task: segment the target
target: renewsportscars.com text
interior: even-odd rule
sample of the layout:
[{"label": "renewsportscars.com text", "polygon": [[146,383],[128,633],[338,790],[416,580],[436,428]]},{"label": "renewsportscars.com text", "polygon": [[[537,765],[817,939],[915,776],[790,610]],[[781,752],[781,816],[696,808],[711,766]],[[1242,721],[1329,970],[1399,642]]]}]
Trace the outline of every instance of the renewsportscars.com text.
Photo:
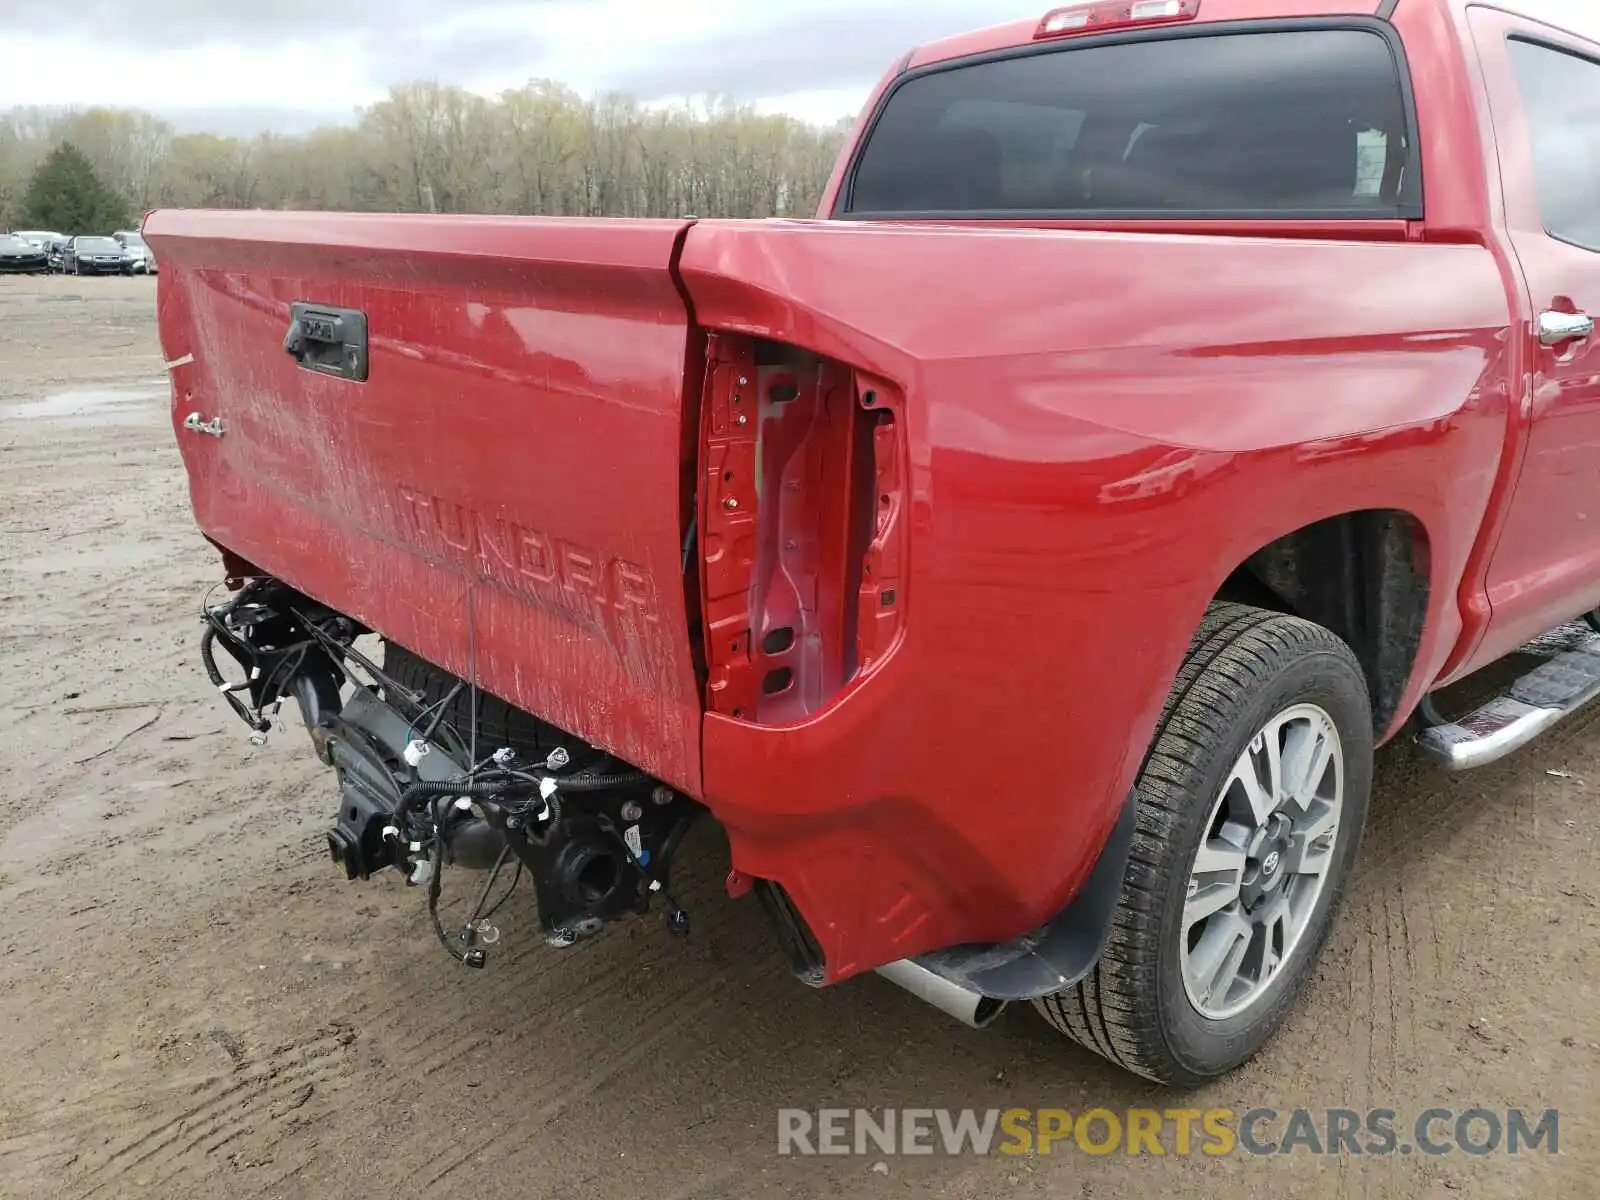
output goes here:
[{"label": "renewsportscars.com text", "polygon": [[1062,1153],[1148,1155],[1329,1155],[1333,1156],[1559,1154],[1559,1110],[1428,1108],[1408,1117],[1392,1109],[1300,1108],[1284,1111],[1264,1107],[1248,1109],[1050,1109],[781,1109],[777,1117],[779,1155],[1018,1155]]}]

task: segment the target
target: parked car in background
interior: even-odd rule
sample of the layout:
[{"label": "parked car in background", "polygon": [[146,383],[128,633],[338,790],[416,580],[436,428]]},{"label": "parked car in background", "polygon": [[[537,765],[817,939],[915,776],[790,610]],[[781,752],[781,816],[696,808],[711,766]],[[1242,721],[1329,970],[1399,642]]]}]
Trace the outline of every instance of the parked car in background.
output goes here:
[{"label": "parked car in background", "polygon": [[0,273],[44,273],[48,268],[47,256],[42,247],[15,234],[0,235]]},{"label": "parked car in background", "polygon": [[94,274],[131,274],[132,270],[122,245],[113,238],[104,236],[78,236],[67,240],[62,254],[60,271],[79,275]]},{"label": "parked car in background", "polygon": [[64,271],[64,257],[66,245],[69,239],[63,236],[51,235],[44,240],[42,245],[47,257],[47,270],[52,273]]},{"label": "parked car in background", "polygon": [[153,254],[138,231],[115,231],[112,236],[123,248],[133,274],[154,274],[159,271]]},{"label": "parked car in background", "polygon": [[65,235],[52,231],[30,230],[19,230],[12,233],[12,237],[19,238],[41,248],[48,250],[50,241],[65,241]]}]

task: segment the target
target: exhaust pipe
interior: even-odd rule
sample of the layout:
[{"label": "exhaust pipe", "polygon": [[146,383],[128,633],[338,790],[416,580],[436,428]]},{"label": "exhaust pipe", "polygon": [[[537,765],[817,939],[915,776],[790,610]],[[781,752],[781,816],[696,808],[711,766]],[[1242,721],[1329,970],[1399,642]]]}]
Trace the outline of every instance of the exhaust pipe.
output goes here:
[{"label": "exhaust pipe", "polygon": [[878,968],[877,974],[972,1028],[984,1028],[993,1021],[1006,1006],[1006,1002],[987,997],[969,988],[946,979],[909,959],[902,959]]}]

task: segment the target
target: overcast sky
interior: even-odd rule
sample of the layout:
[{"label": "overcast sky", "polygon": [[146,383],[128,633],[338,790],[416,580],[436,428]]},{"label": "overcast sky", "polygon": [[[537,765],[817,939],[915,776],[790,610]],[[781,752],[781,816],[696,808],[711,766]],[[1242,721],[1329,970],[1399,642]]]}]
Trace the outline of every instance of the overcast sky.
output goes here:
[{"label": "overcast sky", "polygon": [[411,79],[440,79],[490,95],[537,77],[553,78],[586,92],[615,86],[650,102],[717,92],[820,122],[855,113],[869,87],[889,64],[913,44],[984,25],[1042,14],[1051,3],[1008,0],[0,0],[0,105],[124,105],[156,110],[185,128],[249,134],[266,128],[295,133],[320,123],[348,119],[354,109],[381,97],[387,85]]}]

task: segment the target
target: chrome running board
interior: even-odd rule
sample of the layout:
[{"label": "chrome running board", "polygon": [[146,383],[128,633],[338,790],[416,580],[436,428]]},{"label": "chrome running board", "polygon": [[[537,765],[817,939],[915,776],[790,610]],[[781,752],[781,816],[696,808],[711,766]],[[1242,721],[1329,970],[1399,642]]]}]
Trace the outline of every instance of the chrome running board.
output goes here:
[{"label": "chrome running board", "polygon": [[1600,696],[1600,633],[1580,624],[1563,626],[1524,648],[1523,653],[1544,656],[1547,660],[1517,679],[1505,693],[1489,700],[1464,718],[1424,729],[1416,739],[1423,753],[1452,772],[1485,766],[1513,753]]}]

